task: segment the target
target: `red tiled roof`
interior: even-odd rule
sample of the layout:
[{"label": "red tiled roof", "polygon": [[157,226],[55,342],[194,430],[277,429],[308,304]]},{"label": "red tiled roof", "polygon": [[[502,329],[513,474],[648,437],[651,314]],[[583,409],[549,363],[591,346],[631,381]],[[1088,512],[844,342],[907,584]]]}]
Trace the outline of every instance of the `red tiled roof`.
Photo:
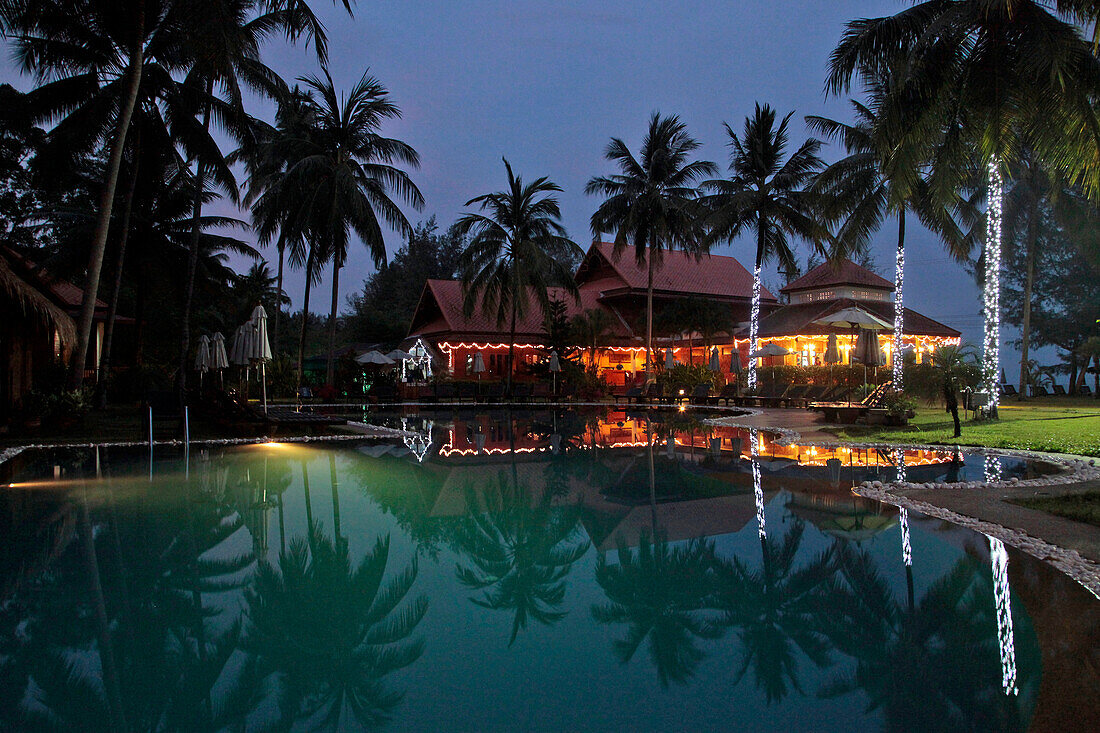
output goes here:
[{"label": "red tiled roof", "polygon": [[[84,294],[83,289],[67,281],[56,278],[48,271],[37,265],[27,258],[11,249],[7,249],[7,253],[22,264],[28,271],[30,276],[42,287],[48,289],[67,310],[79,310],[82,306]],[[96,310],[106,310],[107,304],[97,297],[95,305]]]},{"label": "red tiled roof", "polygon": [[820,288],[841,285],[855,285],[883,289],[894,290],[894,284],[871,271],[847,259],[844,259],[835,264],[827,262],[819,266],[782,288],[780,292],[785,293],[801,290]]},{"label": "red tiled roof", "polygon": [[[443,333],[467,335],[499,336],[507,333],[510,324],[498,325],[495,312],[485,312],[478,306],[468,318],[464,313],[462,285],[460,281],[428,279],[417,310],[410,336],[425,335],[429,336]],[[562,288],[550,288],[549,293],[551,298],[560,300],[566,304],[567,315],[571,317],[589,308],[605,308],[599,301],[600,290],[590,287],[580,287],[580,304]],[[526,315],[516,321],[516,339],[539,340],[544,338],[543,314],[536,299],[530,295]],[[629,338],[631,333],[612,312],[613,324],[610,335],[621,338]],[[430,297],[441,315],[421,324],[416,323],[417,316],[431,312],[430,305],[424,300]]]},{"label": "red tiled roof", "polygon": [[[845,298],[835,300],[787,305],[779,308],[760,320],[759,336],[763,337],[821,334],[834,333],[836,329],[813,322],[818,319],[847,307],[861,308],[890,324],[894,322],[894,304],[890,301],[857,301]],[[960,332],[906,307],[905,312],[905,333],[911,335],[958,337]],[[748,336],[747,329],[737,334],[740,339]]]},{"label": "red tiled roof", "polygon": [[[719,255],[708,255],[698,258],[679,250],[672,250],[663,252],[661,265],[654,273],[654,291],[670,292],[685,296],[698,295],[751,299],[753,276],[735,257]],[[624,249],[617,258],[613,253],[614,245],[609,242],[600,242],[592,246],[585,258],[586,262],[597,253],[605,259],[622,279],[627,287],[644,291],[647,287],[648,268],[645,264],[639,265],[631,248]],[[766,288],[762,288],[762,300],[776,300]]]}]

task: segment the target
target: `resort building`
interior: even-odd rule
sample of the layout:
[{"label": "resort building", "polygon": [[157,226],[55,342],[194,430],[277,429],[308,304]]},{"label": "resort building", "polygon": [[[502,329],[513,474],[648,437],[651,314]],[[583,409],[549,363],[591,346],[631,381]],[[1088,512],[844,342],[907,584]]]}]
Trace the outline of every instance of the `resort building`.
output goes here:
[{"label": "resort building", "polygon": [[[846,259],[838,265],[823,264],[780,290],[790,301],[783,306],[765,287],[762,292],[761,343],[775,341],[790,352],[787,356],[764,358],[763,365],[822,365],[830,334],[836,334],[842,363],[848,363],[855,336],[849,331],[816,322],[844,308],[858,307],[888,324],[894,323],[893,283]],[[666,333],[654,327],[655,361],[664,365],[664,350],[671,349],[676,363],[707,364],[713,347],[719,350],[720,371],[729,378],[735,353],[745,367],[750,349],[748,330],[753,275],[734,257],[710,254],[699,258],[677,251],[669,251],[654,272],[654,320],[656,325],[665,310],[687,299],[704,299],[727,306],[732,329],[705,336],[697,332]],[[579,300],[561,290],[551,291],[551,299],[561,301],[569,318],[590,309],[605,310],[610,326],[594,356],[600,373],[612,388],[636,384],[645,372],[645,351],[647,262],[638,263],[631,248],[615,256],[611,242],[592,243],[575,274]],[[509,337],[508,323],[499,326],[496,316],[476,306],[468,316],[464,310],[462,284],[456,280],[428,280],[414,315],[406,345],[417,344],[438,354],[439,366],[456,379],[499,379],[506,371]],[[531,295],[525,315],[517,321],[515,337],[517,372],[522,374],[524,365],[545,360],[547,337],[542,312]],[[960,332],[906,308],[905,341],[914,348],[918,361],[938,345],[958,342]],[[892,330],[882,330],[878,336],[886,364],[892,344]]]},{"label": "resort building", "polygon": [[[847,308],[859,308],[889,325],[894,323],[894,284],[869,270],[847,259],[835,264],[822,264],[782,288],[780,292],[787,297],[788,303],[761,317],[758,336],[762,344],[774,342],[790,351],[787,356],[764,358],[764,365],[790,365],[811,366],[823,364],[830,334],[836,334],[841,363],[851,363],[851,352],[856,339],[850,330],[821,324],[830,315]],[[960,332],[906,307],[903,342],[912,349],[918,363],[940,345],[959,343]],[[893,328],[878,332],[878,341],[884,355],[883,362],[889,365],[893,346]],[[747,358],[748,327],[737,333],[737,343]]]}]

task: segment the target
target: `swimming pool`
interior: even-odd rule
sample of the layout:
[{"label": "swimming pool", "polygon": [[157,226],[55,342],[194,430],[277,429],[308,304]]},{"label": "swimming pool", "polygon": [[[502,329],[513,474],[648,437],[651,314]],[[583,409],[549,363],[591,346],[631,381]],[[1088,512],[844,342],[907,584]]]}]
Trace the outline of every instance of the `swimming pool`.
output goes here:
[{"label": "swimming pool", "polygon": [[[1086,729],[1097,719],[1100,602],[1048,565],[974,532],[852,495],[851,485],[875,475],[981,476],[988,457],[931,451],[903,453],[780,445],[767,434],[710,426],[665,414],[496,411],[455,416],[404,415],[402,439],[335,445],[266,444],[182,451],[113,449],[26,452],[7,467],[9,488],[0,492],[8,532],[0,588],[0,722],[31,728],[47,720],[66,730],[112,729],[112,720],[134,729],[370,729],[386,723],[395,730],[664,730],[738,728],[753,730],[950,729],[1024,730],[1030,727]],[[1001,473],[1028,476],[1048,469],[1001,456]]]}]

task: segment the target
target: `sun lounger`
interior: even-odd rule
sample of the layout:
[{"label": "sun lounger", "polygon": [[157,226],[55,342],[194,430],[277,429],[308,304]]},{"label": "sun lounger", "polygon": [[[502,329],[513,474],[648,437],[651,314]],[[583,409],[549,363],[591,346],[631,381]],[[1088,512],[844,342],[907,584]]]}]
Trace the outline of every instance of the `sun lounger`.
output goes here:
[{"label": "sun lounger", "polygon": [[729,406],[730,401],[738,399],[737,388],[735,384],[726,384],[714,401],[715,405],[720,401],[724,402],[725,406]]},{"label": "sun lounger", "polygon": [[637,403],[642,398],[643,394],[642,388],[637,386],[631,388],[620,394],[613,394],[613,399],[617,405],[621,399],[628,404],[632,402]]},{"label": "sun lounger", "polygon": [[1053,384],[1053,394],[1056,396],[1067,396],[1066,389],[1062,385],[1058,384]]},{"label": "sun lounger", "polygon": [[1054,396],[1042,385],[1032,385],[1032,396],[1041,396],[1045,397]]},{"label": "sun lounger", "polygon": [[710,386],[701,384],[696,386],[689,399],[690,403],[694,405],[702,405],[717,404],[717,398],[712,396]]},{"label": "sun lounger", "polygon": [[1078,387],[1077,394],[1081,396],[1093,396],[1093,391],[1087,384],[1082,384]]}]

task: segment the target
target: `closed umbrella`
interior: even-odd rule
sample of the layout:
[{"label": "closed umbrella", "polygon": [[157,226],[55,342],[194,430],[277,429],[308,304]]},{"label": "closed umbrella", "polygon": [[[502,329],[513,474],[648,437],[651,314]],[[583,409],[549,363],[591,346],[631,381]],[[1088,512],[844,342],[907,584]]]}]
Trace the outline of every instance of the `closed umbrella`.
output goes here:
[{"label": "closed umbrella", "polygon": [[713,372],[720,372],[720,358],[718,349],[715,346],[712,350],[709,362],[709,369]]},{"label": "closed umbrella", "polygon": [[480,351],[475,353],[473,364],[473,371],[478,377],[478,389],[480,394],[480,389],[481,375],[486,371],[484,359],[482,354]]},{"label": "closed umbrella", "polygon": [[556,350],[552,350],[549,359],[549,369],[552,373],[553,383],[553,390],[556,395],[556,379],[557,373],[561,371],[561,367],[559,357]]},{"label": "closed umbrella", "polygon": [[743,372],[743,366],[741,362],[740,353],[738,348],[735,345],[731,352],[730,371],[733,374],[740,376]]},{"label": "closed umbrella", "polygon": [[[852,329],[854,338],[856,329],[863,329],[871,331],[890,330],[894,327],[885,321],[858,307],[849,307],[817,319],[812,323],[830,326],[834,328]],[[851,363],[855,349],[849,355],[849,363]],[[849,383],[848,400],[850,405],[850,385]]]},{"label": "closed umbrella", "polygon": [[196,353],[194,368],[199,374],[199,385],[201,391],[203,375],[210,369],[211,362],[210,343],[209,337],[204,334],[199,337]]},{"label": "closed umbrella", "polygon": [[674,368],[675,364],[673,353],[671,348],[667,348],[665,352],[665,370],[671,370]]},{"label": "closed umbrella", "polygon": [[211,368],[219,372],[219,383],[224,387],[223,374],[223,370],[229,367],[229,362],[226,350],[224,337],[221,332],[215,332],[212,340],[211,353]]},{"label": "closed umbrella", "polygon": [[266,364],[272,357],[268,335],[267,322],[267,315],[262,305],[257,305],[253,310],[250,322],[252,333],[248,356],[251,361],[259,363],[260,369],[263,403],[265,414],[268,410],[266,395]]},{"label": "closed umbrella", "polygon": [[824,359],[825,363],[830,365],[840,363],[841,361],[841,357],[839,353],[838,343],[836,334],[830,334],[828,340],[827,346],[824,355]]}]

